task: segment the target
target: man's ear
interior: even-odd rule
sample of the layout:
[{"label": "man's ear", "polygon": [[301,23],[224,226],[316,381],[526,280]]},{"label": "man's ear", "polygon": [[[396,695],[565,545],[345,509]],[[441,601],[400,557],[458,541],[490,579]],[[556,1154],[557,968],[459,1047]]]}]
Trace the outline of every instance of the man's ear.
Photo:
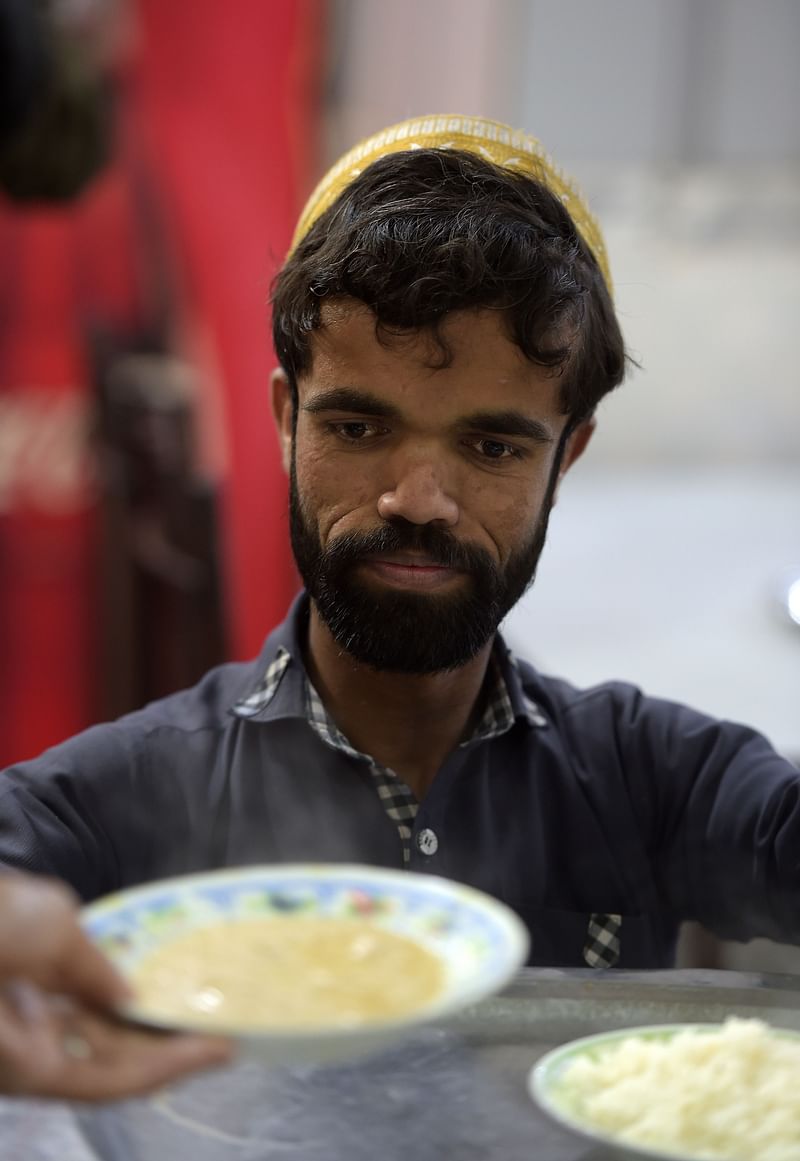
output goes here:
[{"label": "man's ear", "polygon": [[270,379],[270,400],[281,449],[283,467],[288,474],[290,470],[293,437],[294,417],[294,404],[288,379],[284,371],[280,368],[276,368],[272,373]]},{"label": "man's ear", "polygon": [[570,468],[585,450],[594,432],[597,423],[593,416],[578,425],[568,438],[560,465],[552,502],[556,502],[563,477]]}]

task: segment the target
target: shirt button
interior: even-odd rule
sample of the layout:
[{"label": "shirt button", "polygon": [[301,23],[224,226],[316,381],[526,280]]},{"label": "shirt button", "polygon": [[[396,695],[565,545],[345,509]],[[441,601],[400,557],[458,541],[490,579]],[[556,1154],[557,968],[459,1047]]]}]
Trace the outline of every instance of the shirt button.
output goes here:
[{"label": "shirt button", "polygon": [[435,854],[438,849],[439,842],[437,836],[433,830],[429,828],[425,828],[417,834],[416,844],[421,853],[427,856],[431,856]]}]

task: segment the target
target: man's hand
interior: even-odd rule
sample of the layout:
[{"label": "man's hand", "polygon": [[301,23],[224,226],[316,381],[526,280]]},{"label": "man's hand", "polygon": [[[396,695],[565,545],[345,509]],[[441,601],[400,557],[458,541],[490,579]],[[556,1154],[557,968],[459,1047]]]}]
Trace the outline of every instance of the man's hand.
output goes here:
[{"label": "man's hand", "polygon": [[122,1024],[110,1010],[130,996],[126,983],[80,929],[75,898],[64,886],[47,880],[13,874],[0,880],[0,1092],[83,1101],[110,1100],[142,1094],[189,1073],[228,1061],[231,1047],[219,1038],[152,1033]]},{"label": "man's hand", "polygon": [[123,1025],[117,1021],[64,1000],[48,996],[23,981],[8,984],[0,996],[0,1092],[77,1101],[102,1101],[130,1097],[148,1092],[189,1073],[226,1062],[231,1053],[224,1041],[208,1037],[151,1033]]}]

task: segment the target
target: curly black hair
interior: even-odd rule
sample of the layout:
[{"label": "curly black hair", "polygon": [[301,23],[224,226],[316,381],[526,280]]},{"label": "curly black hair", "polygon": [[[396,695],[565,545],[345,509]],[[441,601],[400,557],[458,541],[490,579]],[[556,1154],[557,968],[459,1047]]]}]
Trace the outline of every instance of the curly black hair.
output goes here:
[{"label": "curly black hair", "polygon": [[374,311],[378,340],[390,343],[392,335],[427,329],[435,338],[443,367],[451,355],[438,327],[442,318],[456,310],[487,308],[504,312],[510,336],[528,359],[561,375],[561,408],[573,426],[591,415],[600,399],[624,379],[626,351],[608,288],[598,265],[560,200],[545,186],[524,173],[504,169],[470,153],[456,150],[426,149],[388,154],[365,169],[318,219],[296,247],[275,279],[272,296],[274,347],[296,398],[296,382],[311,366],[311,335],[319,328],[322,302],[345,298],[356,299]]}]

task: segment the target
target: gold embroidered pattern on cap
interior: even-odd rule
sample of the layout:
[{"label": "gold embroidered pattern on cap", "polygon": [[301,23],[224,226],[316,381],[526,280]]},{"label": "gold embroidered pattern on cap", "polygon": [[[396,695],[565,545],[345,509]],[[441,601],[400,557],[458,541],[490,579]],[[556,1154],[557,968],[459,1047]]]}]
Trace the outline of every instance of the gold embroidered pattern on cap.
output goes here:
[{"label": "gold embroidered pattern on cap", "polygon": [[582,238],[596,259],[610,292],[612,285],[607,254],[601,231],[585,200],[572,182],[553,164],[536,138],[501,123],[482,118],[445,115],[438,115],[409,120],[385,129],[358,144],[340,159],[323,177],[311,195],[302,212],[292,242],[291,250],[318,219],[361,172],[379,158],[391,153],[424,148],[459,149],[475,154],[505,168],[521,170],[540,182],[561,199]]}]

